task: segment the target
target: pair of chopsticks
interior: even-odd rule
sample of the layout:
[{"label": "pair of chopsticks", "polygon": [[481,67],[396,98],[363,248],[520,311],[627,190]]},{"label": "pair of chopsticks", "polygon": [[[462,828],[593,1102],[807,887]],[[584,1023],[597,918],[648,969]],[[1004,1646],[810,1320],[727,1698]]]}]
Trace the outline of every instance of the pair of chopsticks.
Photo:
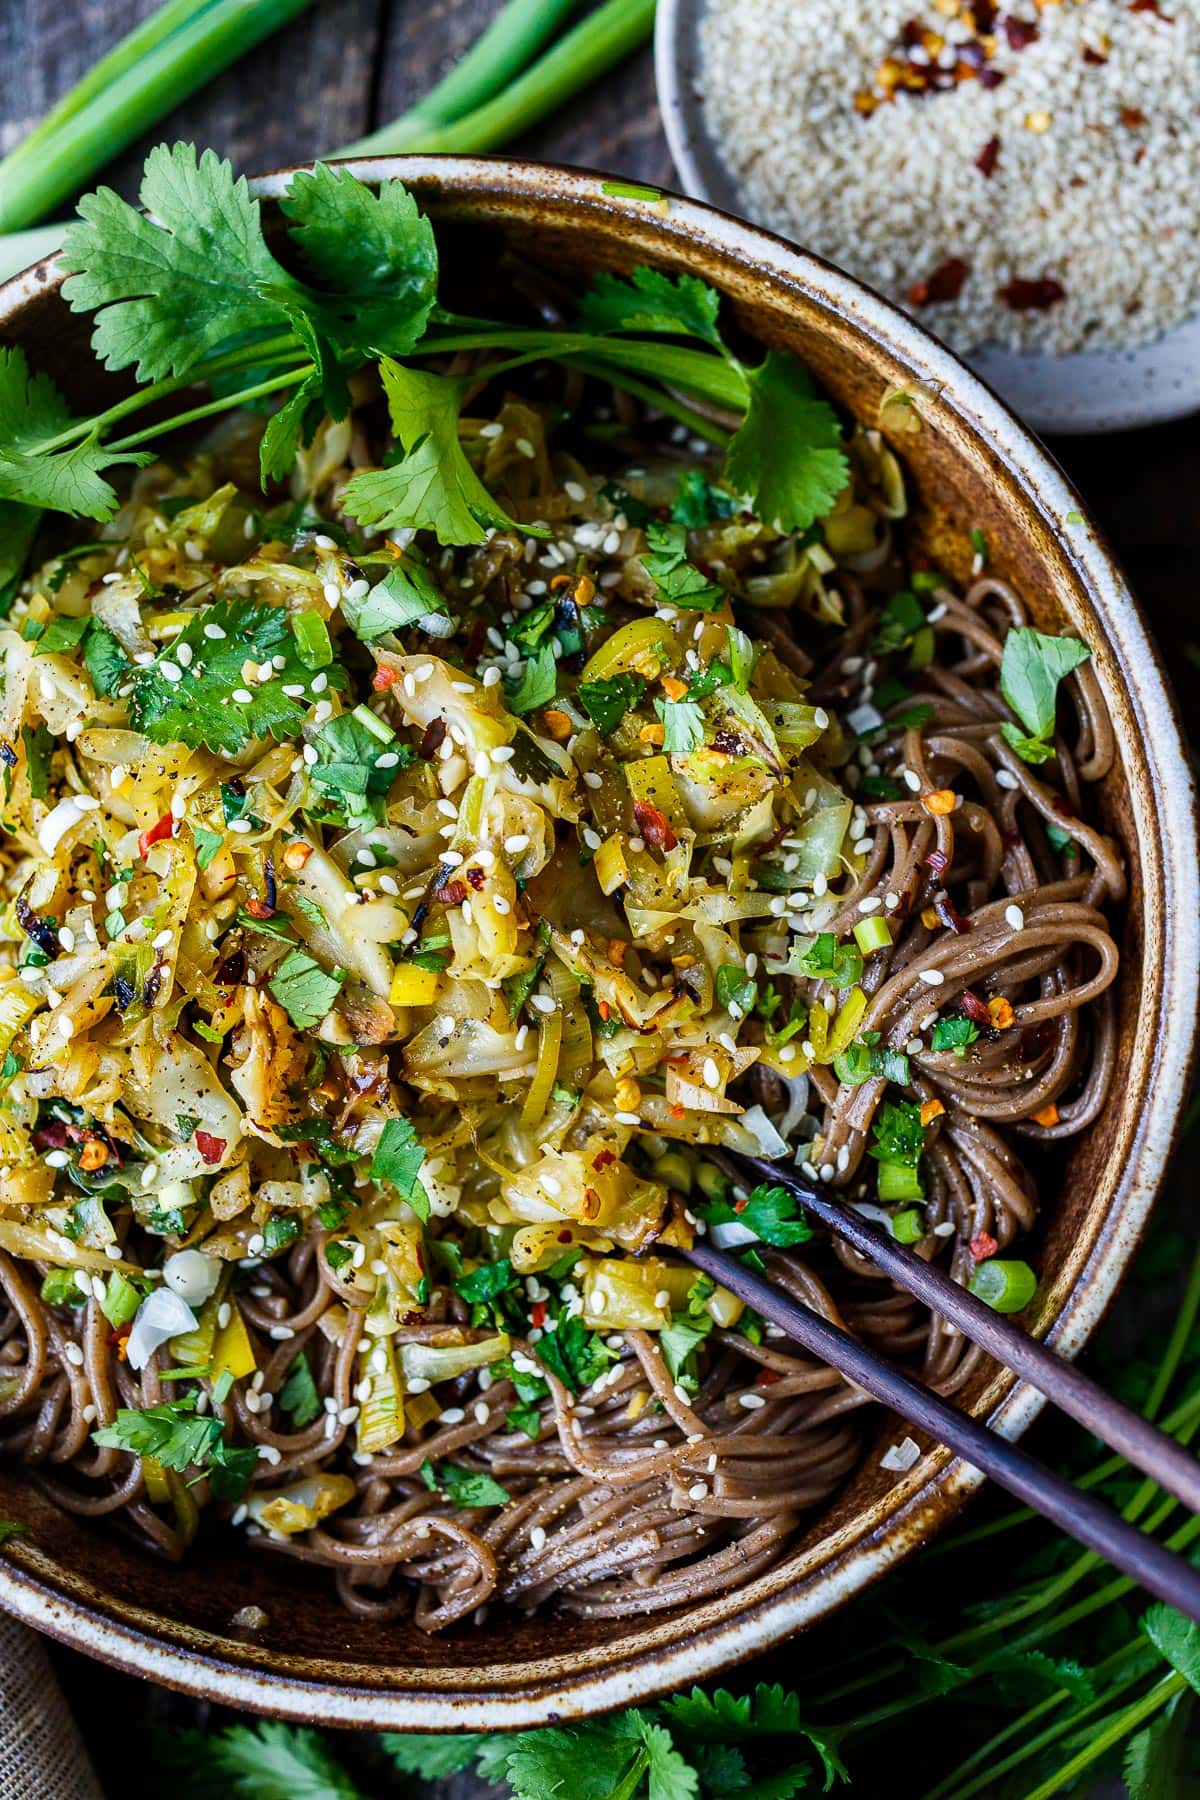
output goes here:
[{"label": "pair of chopsticks", "polygon": [[[988,1429],[730,1254],[700,1239],[683,1256],[857,1386],[939,1440],[1087,1548],[1098,1553],[1148,1591],[1200,1624],[1200,1571],[1131,1525],[1103,1503],[1048,1469],[1027,1452]],[[821,1183],[805,1181],[763,1159],[710,1150],[707,1155],[739,1184],[782,1186],[797,1197],[805,1212],[867,1257],[898,1286],[915,1296],[1194,1512],[1200,1512],[1200,1464],[1191,1452],[1107,1393],[1068,1361],[861,1216]]]}]

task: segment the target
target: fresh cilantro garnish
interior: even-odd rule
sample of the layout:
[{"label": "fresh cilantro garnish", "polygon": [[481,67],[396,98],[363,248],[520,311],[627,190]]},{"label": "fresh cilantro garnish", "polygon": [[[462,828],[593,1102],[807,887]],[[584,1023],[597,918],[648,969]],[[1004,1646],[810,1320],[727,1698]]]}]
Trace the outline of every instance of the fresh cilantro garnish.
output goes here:
[{"label": "fresh cilantro garnish", "polygon": [[664,728],[663,748],[666,753],[688,755],[704,743],[704,716],[700,706],[690,700],[676,701],[654,700],[655,709]]},{"label": "fresh cilantro garnish", "polygon": [[488,1473],[468,1471],[451,1464],[434,1465],[427,1457],[418,1470],[429,1490],[445,1492],[453,1505],[464,1508],[480,1508],[504,1505],[510,1496]]},{"label": "fresh cilantro garnish", "polygon": [[825,932],[818,935],[813,945],[800,959],[800,966],[808,977],[828,981],[839,990],[852,986],[861,979],[863,964],[861,953],[853,945],[840,945],[833,933]]},{"label": "fresh cilantro garnish", "polygon": [[36,656],[69,653],[78,647],[87,630],[90,621],[88,616],[70,617],[63,615],[55,615],[47,621],[37,640]]},{"label": "fresh cilantro garnish", "polygon": [[740,510],[741,503],[736,497],[711,485],[701,470],[693,468],[680,476],[675,497],[670,508],[670,519],[691,528],[701,528],[716,520],[728,518]]},{"label": "fresh cilantro garnish", "polygon": [[489,527],[511,527],[514,523],[488,493],[466,457],[458,438],[459,409],[473,376],[455,378],[409,368],[385,357],[380,364],[393,432],[404,456],[387,468],[356,474],[342,491],[342,507],[363,526],[379,529],[429,529],[443,545],[465,545],[483,542]]},{"label": "fresh cilantro garnish", "polygon": [[587,1328],[578,1317],[559,1314],[555,1330],[545,1330],[534,1349],[540,1361],[572,1392],[578,1392],[590,1385],[615,1359],[600,1334]]},{"label": "fresh cilantro garnish", "polygon": [[386,1122],[374,1152],[370,1170],[371,1180],[387,1182],[395,1188],[424,1222],[430,1217],[430,1201],[417,1176],[425,1156],[425,1151],[410,1120],[403,1118],[392,1118]]},{"label": "fresh cilantro garnish", "polygon": [[514,1273],[511,1263],[506,1257],[493,1262],[481,1264],[475,1269],[454,1282],[456,1292],[471,1304],[488,1302],[520,1284],[520,1278]]},{"label": "fresh cilantro garnish", "polygon": [[33,727],[21,725],[21,737],[26,753],[26,767],[31,797],[38,800],[47,798],[51,760],[56,747],[55,739],[44,724],[40,723]]},{"label": "fresh cilantro garnish", "polygon": [[306,1354],[301,1351],[289,1366],[286,1379],[280,1391],[279,1402],[284,1411],[289,1415],[295,1430],[301,1430],[319,1416],[322,1410],[322,1401],[316,1386]]},{"label": "fresh cilantro garnish", "polygon": [[840,446],[843,431],[831,405],[818,395],[810,373],[789,353],[771,349],[758,367],[743,370],[750,395],[745,420],[729,444],[725,466],[726,479],[735,491],[748,496],[761,519],[786,531],[803,530],[829,511],[849,479],[849,464]]},{"label": "fresh cilantro garnish", "polygon": [[512,713],[522,716],[553,701],[557,686],[557,662],[552,641],[546,640],[536,646],[525,662],[521,675],[514,681],[505,681],[505,703]]},{"label": "fresh cilantro garnish", "polygon": [[[35,506],[22,505],[6,499],[0,499],[0,618],[7,617],[17,593],[41,518],[41,510]],[[0,470],[0,491],[3,484],[3,472]],[[0,373],[0,386],[4,379]]]},{"label": "fresh cilantro garnish", "polygon": [[97,698],[114,696],[127,680],[133,665],[116,637],[102,621],[93,617],[89,619],[82,643],[82,659]]},{"label": "fresh cilantro garnish", "polygon": [[302,1231],[302,1222],[296,1214],[276,1214],[266,1221],[262,1229],[264,1253],[271,1254],[288,1247],[299,1239]]},{"label": "fresh cilantro garnish", "polygon": [[646,332],[692,336],[724,351],[717,328],[720,294],[696,277],[684,274],[677,277],[646,267],[637,267],[628,278],[602,273],[595,276],[580,305],[577,323],[582,330],[599,335]]},{"label": "fresh cilantro garnish", "polygon": [[595,725],[602,736],[608,736],[614,731],[626,714],[636,706],[644,693],[646,684],[642,677],[630,673],[580,682],[576,697],[581,707]]},{"label": "fresh cilantro garnish", "polygon": [[310,782],[327,796],[338,822],[356,825],[378,823],[382,816],[382,804],[401,762],[411,759],[411,751],[403,756],[389,728],[362,705],[351,712],[328,720],[313,734],[311,742],[318,759],[308,768]]},{"label": "fresh cilantro garnish", "polygon": [[42,450],[42,445],[69,433],[78,423],[50,377],[31,372],[22,349],[0,347],[0,416],[4,421],[4,439],[0,451],[0,500],[23,503],[21,509],[4,517],[9,545],[3,562],[11,568],[23,542],[26,553],[37,523],[29,524],[28,508],[44,508],[63,513],[106,519],[117,509],[117,495],[100,471],[118,464],[144,464],[152,459],[152,452],[112,452],[89,435],[59,451]]},{"label": "fresh cilantro garnish", "polygon": [[809,1241],[814,1232],[800,1209],[802,1203],[788,1190],[779,1185],[760,1184],[741,1202],[720,1198],[707,1203],[699,1203],[697,1209],[710,1226],[738,1222],[764,1242],[778,1248],[787,1248]]},{"label": "fresh cilantro garnish", "polygon": [[1053,849],[1061,853],[1072,847],[1075,840],[1071,834],[1051,821],[1044,822],[1044,828],[1047,839]]},{"label": "fresh cilantro garnish", "polygon": [[699,1380],[696,1368],[696,1353],[713,1327],[714,1321],[706,1312],[674,1315],[669,1326],[663,1328],[658,1335],[659,1348],[672,1379],[693,1394],[699,1390]]},{"label": "fresh cilantro garnish", "polygon": [[195,845],[197,866],[202,871],[207,869],[224,843],[224,836],[200,826],[193,826],[193,837]]},{"label": "fresh cilantro garnish", "polygon": [[181,1141],[186,1142],[191,1139],[199,1123],[199,1118],[195,1115],[179,1112],[176,1116],[176,1126]]},{"label": "fresh cilantro garnish", "polygon": [[872,642],[872,648],[880,653],[896,652],[908,646],[914,634],[923,627],[926,621],[925,611],[915,594],[902,589],[891,597],[884,608]]},{"label": "fresh cilantro garnish", "polygon": [[298,948],[289,952],[273,973],[268,984],[271,993],[288,1014],[293,1024],[300,1030],[312,1030],[327,1016],[340,991],[345,975],[341,972],[329,974],[306,952]]},{"label": "fresh cilantro garnish", "polygon": [[726,598],[725,590],[710,580],[687,560],[687,529],[682,525],[673,523],[664,525],[652,522],[645,528],[650,551],[640,559],[656,585],[660,599],[683,609],[708,611],[722,604]]},{"label": "fresh cilantro garnish", "polygon": [[[269,737],[281,739],[297,736],[308,705],[308,684],[314,679],[301,660],[286,609],[231,597],[198,612],[152,663],[132,669],[131,723],[157,744],[176,743],[236,756],[253,739]],[[276,656],[285,659],[266,682],[243,676],[244,663],[270,667]],[[326,686],[341,687],[345,678],[340,669],[323,672]],[[185,665],[178,656],[185,644],[191,655]],[[303,689],[302,697],[285,692],[288,687]]]},{"label": "fresh cilantro garnish", "polygon": [[1064,678],[1091,656],[1090,648],[1075,638],[1047,636],[1032,628],[1012,628],[1006,636],[1000,674],[1001,693],[1025,728],[1024,734],[1008,720],[1001,727],[1004,738],[1024,761],[1036,765],[1054,756],[1053,739],[1058,685]]},{"label": "fresh cilantro garnish", "polygon": [[522,1432],[532,1440],[536,1441],[540,1434],[542,1419],[541,1409],[537,1405],[522,1402],[508,1409],[505,1415],[506,1424],[513,1430]]},{"label": "fresh cilantro garnish", "polygon": [[221,1419],[196,1412],[197,1394],[193,1392],[179,1399],[139,1410],[119,1408],[112,1424],[95,1429],[91,1437],[97,1445],[155,1459],[161,1466],[181,1473],[194,1466],[207,1471],[214,1493],[223,1500],[241,1497],[257,1462],[256,1447],[234,1449],[225,1442]]},{"label": "fresh cilantro garnish", "polygon": [[961,1015],[939,1019],[934,1025],[930,1042],[931,1049],[935,1051],[956,1050],[962,1051],[980,1037],[980,1027],[972,1020]]},{"label": "fresh cilantro garnish", "polygon": [[897,1103],[886,1103],[880,1108],[873,1125],[874,1142],[868,1153],[881,1162],[899,1164],[915,1168],[922,1154],[924,1135],[919,1106],[902,1101]]},{"label": "fresh cilantro garnish", "polygon": [[366,643],[418,622],[432,614],[446,615],[446,607],[428,571],[418,562],[404,561],[393,566],[360,602],[343,601],[343,607],[357,636]]},{"label": "fresh cilantro garnish", "polygon": [[840,1082],[856,1088],[874,1077],[904,1085],[910,1080],[910,1063],[907,1054],[863,1041],[854,1041],[834,1059],[834,1070]]}]

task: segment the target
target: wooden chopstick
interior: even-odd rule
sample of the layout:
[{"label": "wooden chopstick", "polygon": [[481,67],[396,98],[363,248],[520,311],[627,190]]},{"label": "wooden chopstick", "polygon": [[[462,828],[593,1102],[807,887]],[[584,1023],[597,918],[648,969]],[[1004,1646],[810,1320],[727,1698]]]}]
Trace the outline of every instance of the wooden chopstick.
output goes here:
[{"label": "wooden chopstick", "polygon": [[[963,1412],[727,1252],[700,1238],[683,1257],[726,1287],[793,1339],[873,1396],[939,1440],[1087,1548],[1093,1550],[1153,1594],[1200,1623],[1200,1572],[1087,1493],[1055,1474],[1029,1454]],[[1059,1374],[1079,1372],[898,1245],[886,1239],[843,1204],[759,1159],[708,1153],[737,1179],[766,1180],[794,1191],[809,1210],[884,1268],[896,1281],[951,1319],[950,1305],[961,1311],[964,1332],[1058,1403]],[[1087,1381],[1087,1417],[1074,1408],[1081,1404],[1077,1387],[1071,1386],[1071,1416],[1081,1419],[1124,1456],[1124,1436],[1091,1422],[1114,1411],[1124,1414],[1129,1410]],[[1136,1415],[1128,1415],[1137,1426],[1138,1467],[1166,1487],[1157,1461],[1160,1445],[1179,1453],[1179,1445]],[[1008,1354],[1009,1332],[1022,1347],[1033,1346],[1047,1359],[1028,1361],[1029,1374]],[[913,1263],[953,1291],[948,1305],[939,1286],[918,1287],[908,1278]],[[965,1300],[1004,1330],[984,1336]],[[898,1259],[889,1267],[878,1250]],[[852,1221],[855,1237],[842,1226]]]}]

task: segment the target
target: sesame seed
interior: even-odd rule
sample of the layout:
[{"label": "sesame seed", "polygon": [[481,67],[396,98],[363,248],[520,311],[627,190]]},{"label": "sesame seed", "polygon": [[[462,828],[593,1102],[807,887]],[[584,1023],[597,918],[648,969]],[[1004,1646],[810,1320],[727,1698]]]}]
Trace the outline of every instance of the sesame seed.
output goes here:
[{"label": "sesame seed", "polygon": [[766,1403],[763,1397],[753,1393],[745,1392],[738,1396],[738,1404],[746,1410],[757,1410],[763,1408]]},{"label": "sesame seed", "polygon": [[944,974],[938,969],[933,968],[920,971],[920,980],[927,985],[935,987],[943,984],[945,979]]},{"label": "sesame seed", "polygon": [[1014,932],[1018,932],[1024,929],[1025,923],[1025,917],[1021,908],[1014,903],[1007,906],[1004,915],[1005,921]]},{"label": "sesame seed", "polygon": [[709,1489],[708,1484],[703,1481],[698,1481],[688,1488],[688,1498],[697,1501],[703,1499],[708,1495]]},{"label": "sesame seed", "polygon": [[1019,789],[1020,784],[1018,778],[1006,768],[1000,768],[995,771],[995,780],[997,785],[1002,788],[1012,790]]}]

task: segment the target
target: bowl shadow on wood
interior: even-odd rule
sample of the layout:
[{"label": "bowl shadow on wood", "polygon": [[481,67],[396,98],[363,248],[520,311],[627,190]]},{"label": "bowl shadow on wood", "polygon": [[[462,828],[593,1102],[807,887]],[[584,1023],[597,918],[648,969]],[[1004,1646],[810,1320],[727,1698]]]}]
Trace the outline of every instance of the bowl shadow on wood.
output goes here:
[{"label": "bowl shadow on wood", "polygon": [[[1017,586],[1043,629],[1071,628],[1089,641],[1117,733],[1119,761],[1095,797],[1104,826],[1124,843],[1131,881],[1121,929],[1123,958],[1117,992],[1122,1080],[1101,1120],[1065,1155],[1041,1232],[1035,1329],[1074,1354],[1099,1322],[1143,1230],[1186,1092],[1198,967],[1194,796],[1164,675],[1119,571],[1060,470],[982,385],[918,327],[845,276],[767,234],[692,202],[670,199],[655,206],[605,193],[601,177],[497,159],[402,158],[351,165],[366,179],[401,173],[438,222],[447,272],[444,293],[471,311],[513,309],[502,291],[515,258],[567,286],[600,268],[626,270],[640,262],[696,273],[718,286],[747,337],[796,351],[843,409],[873,426],[888,389],[909,389],[923,428],[894,442],[909,475],[911,547],[962,581],[970,574],[972,526],[986,533],[990,568]],[[0,1604],[79,1649],[188,1692],[278,1715],[392,1729],[503,1728],[593,1712],[700,1678],[775,1643],[841,1604],[930,1537],[978,1484],[979,1477],[936,1446],[899,1479],[877,1466],[898,1425],[877,1412],[865,1431],[863,1463],[832,1503],[809,1519],[785,1560],[738,1592],[677,1613],[619,1622],[494,1610],[485,1624],[429,1638],[407,1621],[378,1624],[345,1615],[326,1572],[247,1551],[233,1533],[209,1537],[180,1568],[158,1565],[112,1532],[62,1514],[13,1466],[0,1466],[0,1513],[32,1528],[0,1558]],[[87,350],[89,321],[71,316],[43,264],[0,291],[0,340],[20,345],[82,407],[122,392],[123,382],[96,369]],[[1038,1411],[1037,1396],[985,1366],[959,1401],[1014,1436]],[[250,1605],[267,1615],[261,1630],[239,1630],[233,1618]],[[267,199],[286,186],[287,173],[257,183]]]}]

